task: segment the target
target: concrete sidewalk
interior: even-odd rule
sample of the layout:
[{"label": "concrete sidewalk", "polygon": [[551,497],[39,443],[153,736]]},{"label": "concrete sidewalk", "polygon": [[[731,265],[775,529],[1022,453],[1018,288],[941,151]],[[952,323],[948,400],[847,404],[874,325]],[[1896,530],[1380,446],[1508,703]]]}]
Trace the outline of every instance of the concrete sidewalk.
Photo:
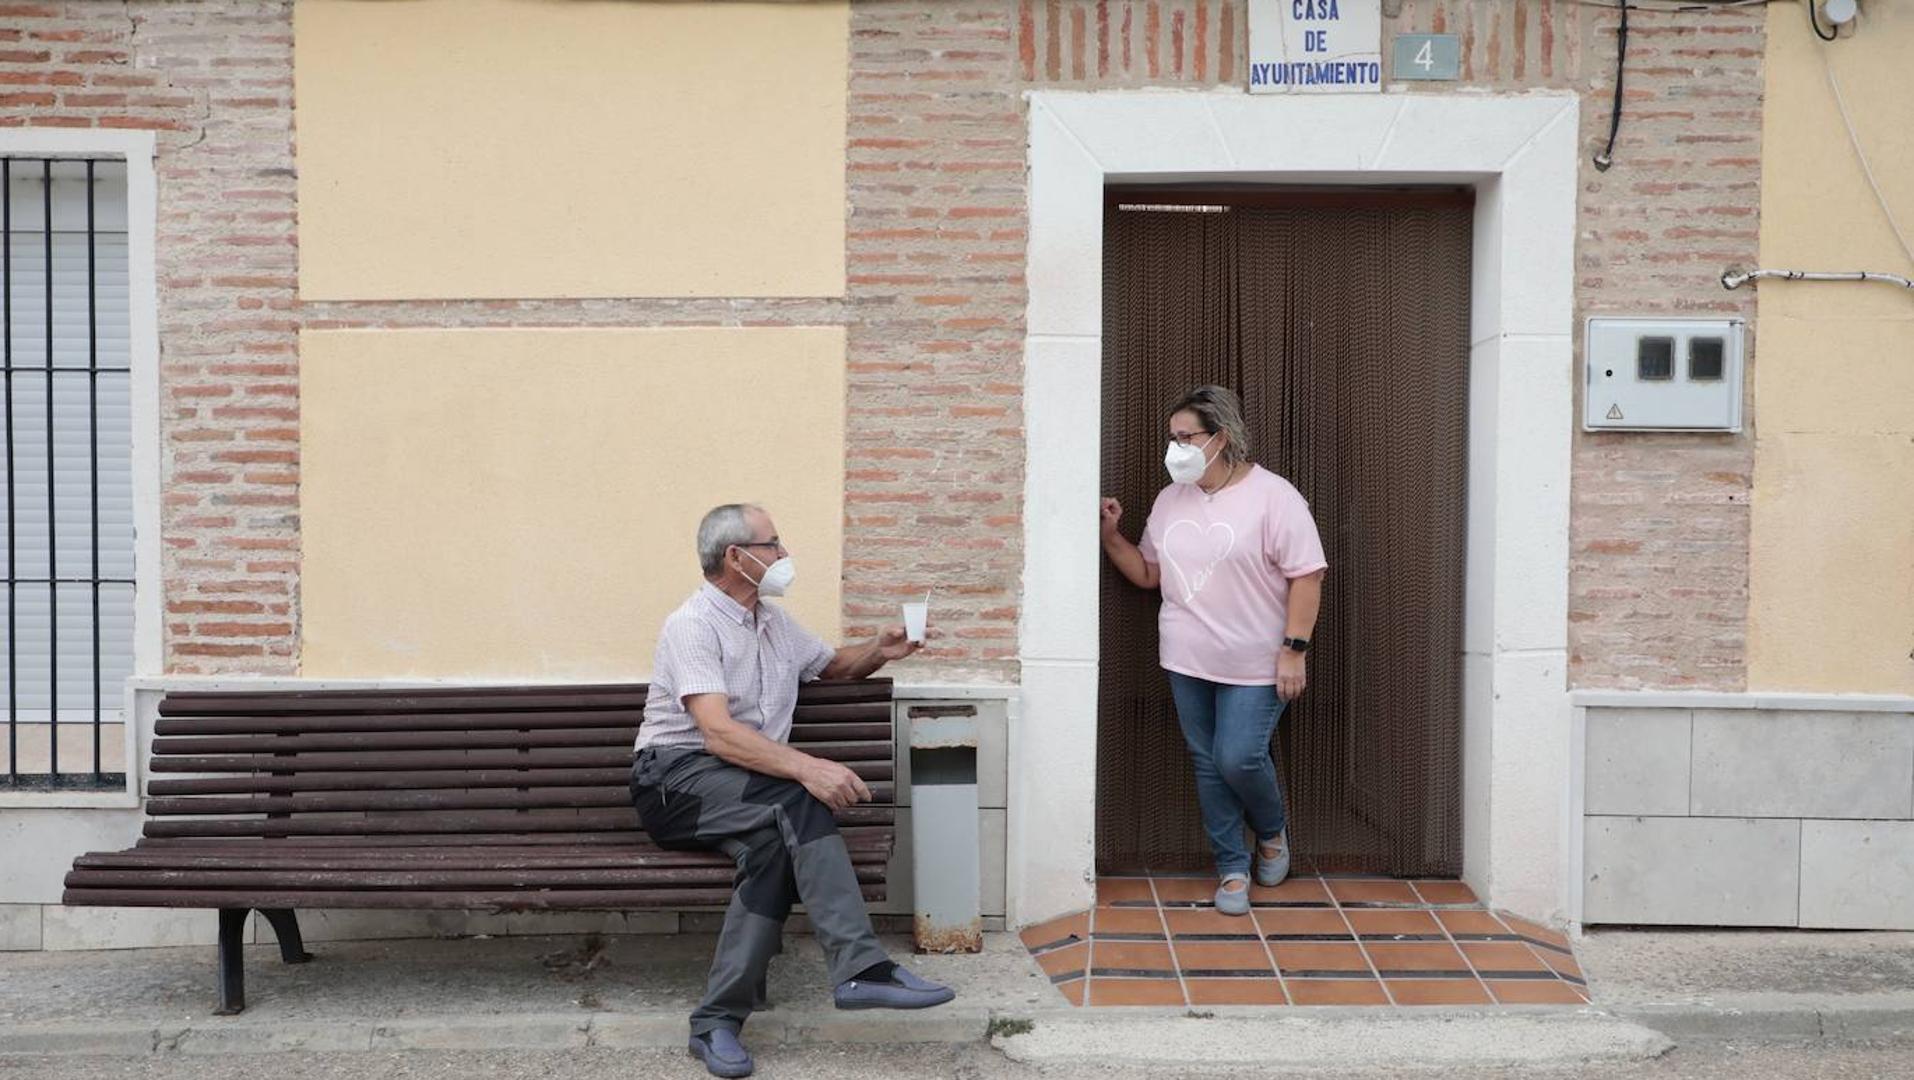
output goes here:
[{"label": "concrete sidewalk", "polygon": [[[838,1012],[830,1006],[821,954],[809,937],[793,937],[772,972],[773,1009],[753,1018],[746,1035],[756,1047],[994,1042],[1013,1059],[1039,1064],[1109,1060],[1230,1064],[1218,1051],[1299,1065],[1346,1067],[1391,1060],[1446,1065],[1525,1065],[1653,1057],[1679,1038],[1832,1039],[1914,1036],[1914,934],[1630,933],[1597,933],[1576,944],[1596,998],[1585,1008],[1225,1009],[1072,1009],[1048,983],[1012,935],[991,935],[982,956],[914,958],[912,967],[959,987],[959,1001],[924,1013]],[[57,1053],[255,1053],[298,1050],[680,1048],[713,944],[709,935],[318,942],[313,964],[284,966],[270,945],[248,950],[248,1012],[236,1018],[215,1017],[214,950],[204,947],[91,952],[0,954],[0,1055]],[[906,956],[907,942],[891,939],[894,955]]]}]

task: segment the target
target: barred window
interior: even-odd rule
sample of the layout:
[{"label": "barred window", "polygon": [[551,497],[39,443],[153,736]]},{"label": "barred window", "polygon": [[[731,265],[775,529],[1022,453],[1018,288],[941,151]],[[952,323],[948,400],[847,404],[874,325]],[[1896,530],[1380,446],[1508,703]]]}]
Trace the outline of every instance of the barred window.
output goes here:
[{"label": "barred window", "polygon": [[0,510],[5,546],[6,593],[0,627],[6,662],[0,676],[6,707],[7,783],[16,788],[116,786],[124,783],[120,728],[125,683],[134,666],[134,512],[132,462],[127,174],[124,160],[0,156],[0,186],[4,186],[4,245],[0,249],[0,305],[4,311],[4,497]]}]

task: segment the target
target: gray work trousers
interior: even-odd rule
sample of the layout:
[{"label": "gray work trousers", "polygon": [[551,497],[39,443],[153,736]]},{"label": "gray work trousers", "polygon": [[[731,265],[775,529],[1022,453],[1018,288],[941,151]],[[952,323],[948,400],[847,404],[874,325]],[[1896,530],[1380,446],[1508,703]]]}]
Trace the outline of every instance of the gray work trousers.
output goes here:
[{"label": "gray work trousers", "polygon": [[691,1016],[691,1034],[700,1035],[721,1027],[737,1032],[763,997],[769,960],[780,951],[783,927],[794,903],[801,899],[825,954],[833,987],[888,958],[875,935],[849,855],[832,813],[799,783],[749,772],[701,750],[664,748],[641,750],[633,767],[630,791],[647,834],[661,847],[674,850],[715,850],[730,856],[738,867],[733,894],[720,933],[704,999]]}]

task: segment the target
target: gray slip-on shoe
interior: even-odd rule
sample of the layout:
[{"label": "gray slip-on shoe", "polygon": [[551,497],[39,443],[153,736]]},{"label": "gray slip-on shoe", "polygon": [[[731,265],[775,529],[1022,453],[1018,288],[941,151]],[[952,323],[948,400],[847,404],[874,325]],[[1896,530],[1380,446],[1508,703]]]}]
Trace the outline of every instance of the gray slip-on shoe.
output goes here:
[{"label": "gray slip-on shoe", "polygon": [[1256,884],[1263,887],[1275,887],[1288,877],[1291,867],[1291,854],[1285,833],[1279,836],[1282,848],[1275,858],[1267,858],[1262,855],[1263,844],[1258,842],[1254,866]]},{"label": "gray slip-on shoe", "polygon": [[712,1075],[725,1078],[740,1078],[752,1076],[755,1064],[735,1033],[727,1028],[717,1028],[704,1035],[694,1035],[690,1040],[688,1049],[691,1056],[700,1059]]},{"label": "gray slip-on shoe", "polygon": [[841,983],[833,993],[837,1009],[922,1009],[944,1004],[954,999],[956,993],[950,987],[928,981],[898,965],[894,970],[891,980],[882,982],[854,979]]},{"label": "gray slip-on shoe", "polygon": [[[1248,875],[1238,873],[1226,875],[1217,889],[1215,896],[1215,906],[1218,911],[1226,915],[1241,916],[1249,914],[1251,907],[1248,886]],[[1229,890],[1226,885],[1234,881],[1242,881],[1246,886],[1240,890]]]}]

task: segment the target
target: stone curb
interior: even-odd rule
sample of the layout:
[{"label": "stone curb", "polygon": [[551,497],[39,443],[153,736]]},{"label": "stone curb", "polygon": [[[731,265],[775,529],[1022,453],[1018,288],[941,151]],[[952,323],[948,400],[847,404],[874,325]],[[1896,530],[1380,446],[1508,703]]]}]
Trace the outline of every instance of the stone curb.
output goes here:
[{"label": "stone curb", "polygon": [[[239,1054],[397,1050],[580,1049],[584,1048],[679,1049],[687,1035],[681,1010],[638,1013],[459,1015],[396,1020],[353,1018],[301,1021],[206,1018],[194,1023],[152,1026],[74,1023],[13,1026],[0,1030],[0,1056],[57,1055]],[[1454,1022],[1510,1017],[1609,1020],[1637,1024],[1677,1041],[1831,1041],[1914,1037],[1914,995],[1894,995],[1893,1003],[1832,1001],[1811,1007],[1674,1004],[1595,1006],[1572,1010],[1552,1007],[1387,1009],[1375,1008],[1324,1009],[1280,1014],[1286,1022],[1302,1017],[1319,1023],[1365,1025],[1409,1019]],[[752,1018],[749,1037],[753,1046],[782,1048],[864,1044],[963,1044],[988,1040],[1002,1025],[1095,1028],[1098,1024],[1197,1017],[1233,1020],[1269,1019],[1273,1014],[1256,1008],[1172,1009],[1138,1008],[1105,1014],[1062,1007],[993,1011],[979,1008],[907,1013],[814,1010],[772,1011]]]},{"label": "stone curb", "polygon": [[1820,1005],[1651,1004],[1608,1007],[1610,1014],[1653,1028],[1678,1041],[1727,1041],[1758,1042],[1793,1041],[1846,1041],[1914,1037],[1914,995],[1894,995],[1898,999],[1890,1004],[1867,1002],[1832,1002]]}]

